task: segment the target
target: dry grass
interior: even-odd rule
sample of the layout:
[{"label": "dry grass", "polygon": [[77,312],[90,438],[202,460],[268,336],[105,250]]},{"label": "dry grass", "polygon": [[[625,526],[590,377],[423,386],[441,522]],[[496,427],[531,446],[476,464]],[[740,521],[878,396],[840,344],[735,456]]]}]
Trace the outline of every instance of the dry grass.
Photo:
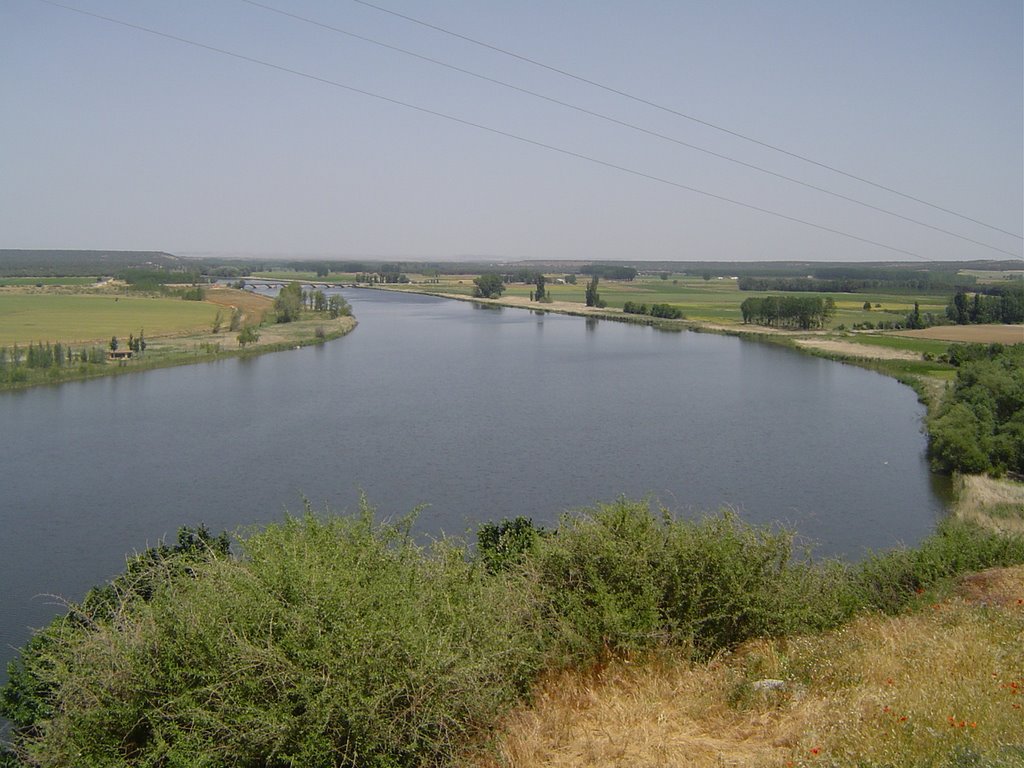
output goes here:
[{"label": "dry grass", "polygon": [[588,674],[566,672],[546,681],[532,709],[517,712],[509,719],[500,747],[500,760],[494,764],[521,767],[548,766],[748,766],[782,763],[799,737],[795,724],[779,711],[765,709],[754,713],[737,710],[728,704],[730,691],[729,668],[723,664],[697,665],[667,657],[651,664],[635,666],[618,663]]},{"label": "dry grass", "polygon": [[1024,325],[1008,325],[980,324],[978,325],[960,325],[938,326],[926,329],[902,331],[893,335],[958,342],[995,343],[1011,344],[1024,343]]},{"label": "dry grass", "polygon": [[[206,288],[206,301],[230,309],[241,308],[243,315],[242,325],[260,324],[268,313],[273,307],[273,299],[248,291],[235,289],[220,285]],[[226,328],[230,317],[226,317],[224,324]]]},{"label": "dry grass", "polygon": [[[868,616],[827,635],[753,642],[734,654],[700,666],[678,658],[662,658],[649,664],[616,663],[590,673],[563,673],[546,681],[532,706],[509,717],[489,766],[651,766],[961,765],[1024,766],[1024,568],[986,571],[966,579],[955,595],[937,604],[924,595],[918,611],[896,618]],[[784,689],[761,691],[753,683],[766,679],[784,680]]]},{"label": "dry grass", "polygon": [[956,482],[956,501],[953,512],[960,518],[972,521],[991,529],[1004,532],[1024,534],[1024,483],[1003,479],[996,479],[981,475],[960,475]]}]

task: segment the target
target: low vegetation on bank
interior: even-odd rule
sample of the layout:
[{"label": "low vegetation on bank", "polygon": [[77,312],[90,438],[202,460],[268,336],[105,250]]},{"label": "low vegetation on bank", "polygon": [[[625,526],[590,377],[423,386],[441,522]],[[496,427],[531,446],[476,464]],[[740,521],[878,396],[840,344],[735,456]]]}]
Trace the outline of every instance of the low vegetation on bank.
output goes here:
[{"label": "low vegetation on bank", "polygon": [[[947,521],[918,548],[877,555],[857,565],[794,557],[790,533],[747,525],[729,513],[689,522],[640,502],[622,500],[565,517],[555,530],[545,531],[522,519],[483,526],[476,548],[448,538],[423,547],[411,536],[411,520],[379,525],[368,508],[353,517],[320,518],[310,512],[242,538],[234,558],[207,534],[183,533],[177,546],[145,554],[108,588],[95,591],[28,644],[2,695],[2,713],[15,724],[9,766],[259,765],[264,766],[410,766],[456,764],[497,759],[492,743],[502,718],[523,702],[544,700],[544,681],[561,674],[599,675],[599,670],[667,653],[694,669],[715,669],[716,659],[753,643],[814,644],[807,637],[883,614],[900,615],[958,574],[1024,562],[1024,539],[997,535],[965,522]],[[819,645],[819,672],[797,657],[774,668],[752,666],[744,678],[732,677],[725,708],[741,714],[758,705],[755,680],[774,675],[801,685],[829,669]],[[995,757],[1005,720],[987,719],[981,732],[965,726],[954,735],[980,758]],[[879,699],[879,712],[849,714],[864,730],[897,728]],[[782,751],[792,759],[806,757],[801,741]],[[795,701],[794,686],[765,694]],[[889,706],[906,715],[895,688]],[[993,681],[992,696],[1007,695]],[[849,674],[878,674],[850,667]],[[977,716],[957,709],[956,718]]]},{"label": "low vegetation on bank", "polygon": [[826,766],[957,768],[964,766],[1010,768],[1024,764],[1024,694],[1024,607],[1024,567],[988,571],[966,578],[949,592],[928,590],[917,596],[909,610],[895,617],[864,613],[838,629],[826,633],[755,640],[708,663],[696,663],[679,653],[662,653],[642,664],[621,660],[583,670],[552,673],[539,687],[532,704],[506,717],[496,741],[496,756],[479,762],[480,768],[544,768],[648,766],[783,768]]},{"label": "low vegetation on bank", "polygon": [[151,283],[164,290],[146,293],[153,278],[145,278],[129,289],[119,284],[15,288],[0,293],[0,318],[5,319],[0,332],[0,390],[87,379],[291,348],[321,342],[344,335],[356,325],[346,301],[338,295],[328,297],[321,291],[303,291],[300,285],[282,292],[279,308],[272,299],[245,291],[216,286],[169,288],[167,283]]}]

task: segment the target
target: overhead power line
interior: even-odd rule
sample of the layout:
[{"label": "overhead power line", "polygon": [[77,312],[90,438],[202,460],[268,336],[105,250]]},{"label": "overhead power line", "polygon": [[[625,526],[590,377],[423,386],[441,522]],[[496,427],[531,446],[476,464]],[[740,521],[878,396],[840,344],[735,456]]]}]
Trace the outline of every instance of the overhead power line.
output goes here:
[{"label": "overhead power line", "polygon": [[1024,239],[1021,234],[1015,233],[890,187],[801,154],[783,148],[647,99],[506,49],[468,36],[412,16],[407,15],[365,0],[353,0],[359,4],[513,58],[642,104],[713,129],[762,147],[782,154],[937,210],[1018,239]]},{"label": "overhead power line", "polygon": [[428,56],[388,43],[254,0],[240,0],[250,5],[320,28],[377,46],[551,103],[593,117],[762,173],[863,207],[1012,257],[1018,257],[1017,253],[943,228],[808,182],[699,146],[665,134],[528,89]]},{"label": "overhead power line", "polygon": [[926,261],[934,260],[912,251],[790,215],[707,191],[678,182],[513,133],[363,89],[334,80],[159,30],[50,0],[37,0],[42,3],[92,18],[166,39],[327,85],[497,135],[652,181],[833,234],[890,251]]}]

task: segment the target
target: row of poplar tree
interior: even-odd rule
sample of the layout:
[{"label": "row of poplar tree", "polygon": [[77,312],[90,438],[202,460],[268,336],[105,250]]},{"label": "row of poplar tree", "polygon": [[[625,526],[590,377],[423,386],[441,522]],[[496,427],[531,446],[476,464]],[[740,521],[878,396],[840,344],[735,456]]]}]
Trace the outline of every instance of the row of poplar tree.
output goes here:
[{"label": "row of poplar tree", "polygon": [[[35,369],[43,369],[83,363],[104,363],[106,359],[106,349],[98,346],[80,347],[76,349],[60,342],[37,342],[21,348],[16,342],[11,348],[4,346],[0,348],[0,371],[25,367]],[[144,336],[141,332],[138,338],[131,333],[127,342],[128,348],[137,354],[143,352],[147,346]],[[112,337],[108,347],[112,352],[121,347],[117,337]]]}]

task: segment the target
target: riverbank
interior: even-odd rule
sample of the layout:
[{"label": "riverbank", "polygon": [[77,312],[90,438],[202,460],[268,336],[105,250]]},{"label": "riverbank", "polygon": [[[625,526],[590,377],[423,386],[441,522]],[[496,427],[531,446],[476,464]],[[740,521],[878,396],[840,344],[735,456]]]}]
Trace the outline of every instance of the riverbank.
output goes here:
[{"label": "riverbank", "polygon": [[[724,334],[783,346],[826,359],[870,369],[891,377],[912,388],[930,414],[937,409],[955,375],[955,367],[936,360],[937,344],[1015,339],[1021,326],[970,326],[965,330],[956,326],[922,332],[905,332],[897,336],[887,334],[838,332],[824,330],[794,331],[737,324],[715,323],[690,319],[668,320],[628,314],[619,309],[587,307],[575,302],[559,301],[539,303],[522,296],[505,296],[495,299],[485,299],[450,293],[439,293],[407,286],[397,289],[485,305],[525,309],[535,312],[548,312],[647,325],[665,329]],[[1010,479],[995,479],[981,475],[959,476],[955,477],[956,501],[949,511],[959,517],[1003,533],[1024,533],[1024,483]]]},{"label": "riverbank", "polygon": [[915,390],[922,403],[930,409],[936,405],[954,373],[953,366],[935,360],[939,342],[933,339],[912,339],[892,337],[875,333],[821,330],[790,330],[746,324],[702,320],[686,318],[676,320],[626,313],[620,309],[588,307],[581,303],[568,301],[535,302],[524,296],[510,295],[489,299],[433,290],[426,286],[405,284],[400,286],[373,286],[377,289],[421,294],[490,306],[517,308],[542,313],[548,312],[643,325],[665,330],[723,334],[780,345],[812,355],[873,370],[892,377]]},{"label": "riverbank", "polygon": [[405,524],[376,523],[370,507],[346,517],[306,513],[239,537],[242,556],[230,556],[228,541],[203,530],[180,529],[176,543],[130,559],[126,573],[70,608],[76,620],[56,620],[26,649],[0,699],[0,712],[12,719],[10,766],[109,764],[108,755],[128,755],[117,764],[192,764],[198,755],[219,766],[295,754],[302,765],[460,765],[493,767],[663,765],[1013,765],[1024,747],[1020,738],[1024,616],[1024,543],[951,519],[917,548],[878,555],[860,564],[793,559],[793,535],[748,525],[729,512],[694,522],[625,498],[562,518],[557,529],[544,531],[523,517],[482,526],[475,547],[453,538],[418,547]]},{"label": "riverbank", "polygon": [[506,717],[495,740],[495,755],[475,763],[480,768],[565,768],[582,765],[606,768],[623,765],[752,766],[876,765],[1020,765],[1024,754],[1021,701],[1024,684],[1020,635],[1024,630],[1024,567],[987,570],[964,577],[947,593],[922,592],[907,612],[895,617],[873,614],[861,616],[834,632],[754,641],[704,664],[679,653],[665,653],[643,663],[618,660],[592,669],[563,671],[546,678],[531,704]]},{"label": "riverbank", "polygon": [[[321,343],[347,335],[357,324],[355,319],[347,315],[332,319],[323,313],[304,312],[298,320],[288,323],[268,322],[274,306],[272,298],[220,285],[205,286],[202,301],[185,301],[159,294],[138,293],[116,280],[85,286],[28,286],[0,289],[11,324],[5,329],[12,338],[0,347],[0,391],[10,391],[238,357],[247,357]],[[121,335],[126,329],[146,340],[120,359],[110,360],[111,333],[117,328],[118,350],[129,351],[132,338]],[[30,358],[25,338],[31,338],[39,350],[48,350],[42,365]],[[238,340],[240,329],[255,326],[258,338],[241,345]]]},{"label": "riverbank", "polygon": [[242,346],[237,343],[237,332],[223,331],[216,333],[207,331],[146,338],[146,350],[126,360],[67,364],[40,369],[21,368],[25,373],[24,378],[0,381],[0,392],[24,390],[33,387],[122,375],[163,368],[202,363],[241,357],[245,358],[322,343],[345,336],[357,326],[357,320],[349,315],[339,318],[313,317],[285,324],[275,324],[258,327],[259,339]]}]

